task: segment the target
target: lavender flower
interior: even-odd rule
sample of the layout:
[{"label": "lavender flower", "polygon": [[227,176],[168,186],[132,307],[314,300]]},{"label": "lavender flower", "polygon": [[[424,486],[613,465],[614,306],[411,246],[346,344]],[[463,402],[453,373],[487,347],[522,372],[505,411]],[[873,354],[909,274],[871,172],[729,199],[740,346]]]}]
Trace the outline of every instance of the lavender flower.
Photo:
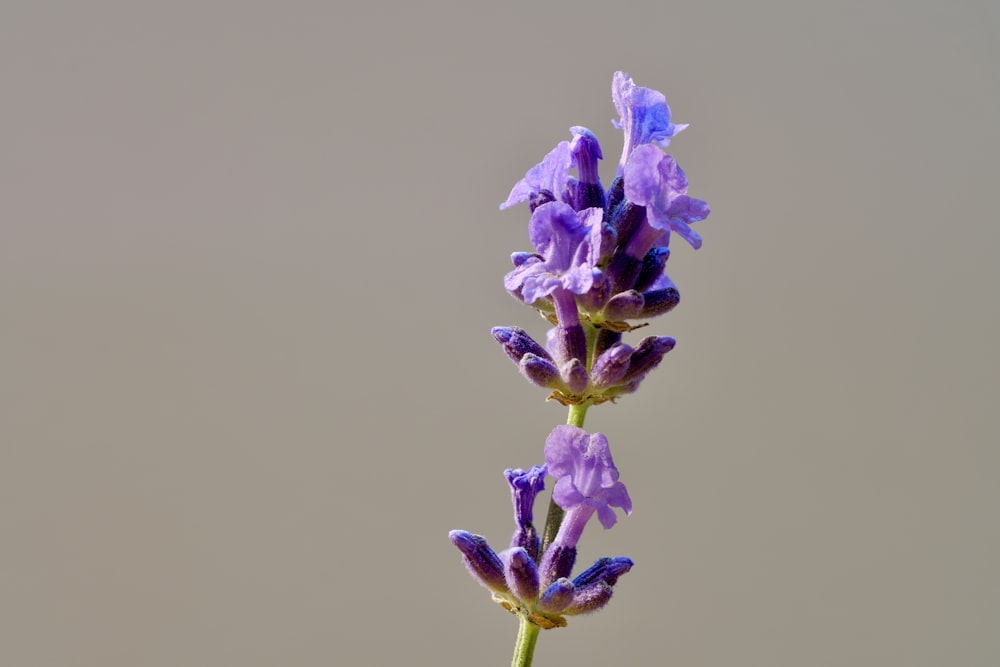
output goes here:
[{"label": "lavender flower", "polygon": [[511,540],[511,547],[522,547],[532,559],[538,559],[540,543],[533,522],[533,509],[535,498],[544,488],[544,479],[547,472],[546,466],[532,466],[526,471],[519,469],[506,469],[504,474],[511,489],[511,493],[515,522],[517,526]]},{"label": "lavender flower", "polygon": [[[482,536],[455,530],[449,536],[473,577],[492,592],[494,600],[520,619],[513,665],[529,667],[538,631],[567,625],[566,617],[602,609],[610,600],[619,577],[630,571],[634,563],[627,557],[602,558],[571,580],[579,542],[589,518],[595,514],[606,530],[617,522],[616,508],[630,515],[633,503],[612,459],[607,437],[582,429],[588,408],[635,391],[676,343],[670,336],[648,336],[633,347],[623,341],[623,335],[647,323],[632,321],[666,314],[679,303],[679,291],[665,272],[673,232],[697,249],[703,240],[690,226],[710,215],[707,203],[687,195],[688,179],[673,157],[661,151],[687,125],[673,124],[663,93],[636,85],[626,73],[616,72],[611,93],[620,118],[612,123],[624,132],[624,141],[615,179],[606,191],[601,183],[598,166],[603,154],[596,135],[582,126],[570,127],[571,141],[562,141],[515,184],[501,210],[526,201],[531,213],[527,231],[534,251],[511,254],[513,269],[503,278],[508,293],[538,311],[553,324],[543,346],[519,327],[494,327],[492,335],[528,381],[552,391],[549,397],[569,407],[569,424],[555,427],[544,443],[545,466],[505,470],[514,512],[515,529],[508,549],[497,554]],[[534,501],[543,489],[546,472],[556,479],[542,536],[534,526]]]},{"label": "lavender flower", "polygon": [[612,91],[613,100],[620,117],[618,121],[612,120],[613,126],[624,131],[625,139],[623,150],[618,169],[620,175],[633,149],[641,144],[654,143],[664,148],[669,145],[670,139],[688,126],[671,124],[671,112],[664,95],[658,91],[643,87],[636,86],[629,75],[623,72],[616,72],[613,78]]},{"label": "lavender flower", "polygon": [[[536,208],[529,223],[529,237],[538,254],[527,258],[505,277],[505,286],[511,293],[519,294],[526,304],[530,304],[542,297],[548,296],[560,288],[575,294],[583,294],[590,290],[593,283],[593,272],[600,249],[600,222],[603,215],[601,209],[593,208],[578,212],[563,202],[549,202]],[[594,223],[598,225],[595,238],[593,227]]]},{"label": "lavender flower", "polygon": [[[603,607],[611,597],[611,588],[632,565],[632,560],[623,557],[603,558],[572,580],[568,578],[575,560],[576,542],[556,542],[539,558],[539,541],[532,522],[535,497],[543,490],[547,466],[533,466],[527,470],[507,469],[504,473],[510,488],[516,528],[509,549],[497,554],[484,537],[460,530],[450,531],[450,540],[458,548],[471,575],[482,585],[492,591],[494,599],[513,613],[522,615],[539,627],[552,628],[567,625],[564,616],[591,612]],[[607,502],[622,507],[621,493],[629,510],[630,502],[623,486],[616,482],[620,489],[607,489],[606,478],[613,467],[603,434],[595,434],[596,441],[584,451],[568,454],[577,461],[568,464],[555,452],[553,457],[574,468],[576,484],[595,495],[584,502],[592,504]],[[577,433],[569,431],[567,446],[575,451],[578,445]],[[560,426],[549,441],[561,440],[564,428]],[[597,480],[584,481],[581,476],[596,475]],[[595,457],[593,464],[586,462]]]},{"label": "lavender flower", "polygon": [[507,200],[499,205],[502,210],[521,202],[529,201],[545,193],[549,194],[546,198],[550,201],[563,199],[568,181],[569,171],[573,163],[573,154],[568,141],[562,141],[543,158],[542,162],[528,170],[523,178],[516,183]]},{"label": "lavender flower", "polygon": [[[630,201],[646,207],[648,223],[654,229],[663,232],[675,231],[694,248],[701,248],[702,238],[689,227],[691,223],[705,219],[710,212],[706,202],[686,196],[688,185],[686,176],[674,159],[653,146],[646,144],[635,148],[630,155],[624,169],[625,194]],[[643,254],[649,249],[642,249]]]},{"label": "lavender flower", "polygon": [[608,441],[604,433],[589,434],[581,428],[569,425],[558,425],[547,438],[544,450],[549,473],[557,480],[553,490],[553,500],[567,513],[554,543],[575,547],[588,519],[596,512],[599,520],[605,529],[611,528],[618,520],[612,507],[621,508],[627,514],[631,514],[632,506],[630,497],[624,484],[619,481],[619,473],[613,462]]}]

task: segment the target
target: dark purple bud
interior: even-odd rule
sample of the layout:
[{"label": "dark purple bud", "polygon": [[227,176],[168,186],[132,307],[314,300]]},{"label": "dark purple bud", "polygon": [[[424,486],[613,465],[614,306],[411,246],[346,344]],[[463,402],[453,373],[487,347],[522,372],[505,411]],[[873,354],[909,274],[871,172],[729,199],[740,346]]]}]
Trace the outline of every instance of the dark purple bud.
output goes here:
[{"label": "dark purple bud", "polygon": [[600,390],[617,384],[625,374],[628,369],[633,349],[626,344],[615,344],[597,358],[591,371],[591,382],[596,389]]},{"label": "dark purple bud", "polygon": [[566,615],[576,615],[590,613],[598,610],[604,607],[610,600],[612,596],[612,587],[602,581],[600,581],[583,588],[576,588],[571,603],[561,612]]},{"label": "dark purple bud", "polygon": [[639,291],[646,291],[659,277],[663,275],[665,264],[669,257],[671,250],[667,247],[654,247],[644,256],[642,266],[636,280],[635,289]]},{"label": "dark purple bud", "polygon": [[[613,212],[608,222],[616,230],[619,247],[624,248],[628,246],[630,240],[646,219],[646,208],[628,201],[624,201]],[[635,259],[641,259],[641,254]]]},{"label": "dark purple bud", "polygon": [[647,337],[637,345],[632,355],[629,368],[622,380],[627,383],[641,379],[659,364],[666,353],[673,349],[676,343],[675,339],[668,337]]},{"label": "dark purple bud", "polygon": [[642,265],[642,261],[638,259],[631,257],[622,252],[615,252],[605,270],[611,285],[612,292],[619,292],[631,289],[634,284]]},{"label": "dark purple bud", "polygon": [[645,318],[649,318],[664,314],[670,311],[679,303],[680,297],[678,290],[672,287],[659,290],[654,290],[644,293],[644,308],[638,317]]},{"label": "dark purple bud", "polygon": [[503,564],[498,556],[488,544],[484,537],[459,530],[454,530],[449,533],[449,539],[462,553],[465,564],[470,573],[481,584],[497,593],[506,594],[510,593],[506,583]]},{"label": "dark purple bud", "polygon": [[604,205],[604,192],[603,187],[599,181],[596,183],[585,183],[581,181],[577,183],[575,189],[574,208],[577,210],[583,210],[587,208],[597,207],[603,209]]},{"label": "dark purple bud", "polygon": [[616,332],[610,329],[599,329],[595,338],[595,348],[594,352],[595,358],[598,358],[611,347],[621,341],[622,335],[620,332]]},{"label": "dark purple bud", "polygon": [[578,323],[571,326],[558,326],[551,331],[552,335],[548,343],[552,354],[551,356],[561,367],[571,360],[576,359],[583,361],[587,360],[587,350],[586,337],[582,326]]},{"label": "dark purple bud", "polygon": [[582,588],[598,581],[602,581],[613,587],[620,576],[630,571],[634,564],[632,560],[626,557],[605,557],[599,559],[589,568],[573,579],[573,583],[576,588]]},{"label": "dark purple bud", "polygon": [[637,317],[642,312],[644,305],[644,298],[642,294],[634,290],[628,290],[614,295],[608,302],[603,311],[603,315],[606,320],[613,321],[623,321]]},{"label": "dark purple bud", "polygon": [[548,389],[556,389],[561,388],[562,382],[559,370],[552,361],[540,357],[532,353],[524,354],[519,364],[519,369],[524,377],[537,386]]},{"label": "dark purple bud", "polygon": [[625,199],[624,188],[624,181],[622,177],[618,176],[614,180],[608,190],[606,198],[607,202],[607,211],[612,214]]},{"label": "dark purple bud", "polygon": [[509,550],[505,555],[506,566],[505,571],[505,578],[507,586],[515,597],[523,601],[532,602],[538,597],[539,589],[539,576],[537,566],[526,550],[516,547]]},{"label": "dark purple bud", "polygon": [[551,584],[542,594],[539,600],[537,607],[542,613],[555,614],[560,613],[572,600],[575,589],[572,583],[566,578],[560,578]]},{"label": "dark purple bud", "polygon": [[539,574],[541,586],[547,588],[558,579],[568,577],[575,562],[577,547],[569,547],[553,542],[543,554],[539,568]]},{"label": "dark purple bud", "polygon": [[589,377],[584,363],[579,359],[572,359],[561,367],[560,372],[563,381],[571,393],[576,394],[581,394],[586,388],[589,382]]},{"label": "dark purple bud", "polygon": [[505,352],[515,364],[519,364],[526,354],[532,354],[543,359],[549,360],[553,359],[543,347],[535,341],[522,329],[518,327],[495,327],[490,331],[496,341],[502,344]]}]

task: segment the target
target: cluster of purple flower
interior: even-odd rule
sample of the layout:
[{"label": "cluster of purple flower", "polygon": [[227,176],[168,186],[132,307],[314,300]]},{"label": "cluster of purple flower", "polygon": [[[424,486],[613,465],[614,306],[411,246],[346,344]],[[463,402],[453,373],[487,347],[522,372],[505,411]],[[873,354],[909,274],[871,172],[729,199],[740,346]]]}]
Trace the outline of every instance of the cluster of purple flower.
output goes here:
[{"label": "cluster of purple flower", "polygon": [[[529,238],[535,250],[512,255],[513,269],[505,278],[505,287],[515,297],[538,310],[554,324],[543,347],[518,327],[496,327],[491,333],[529,381],[552,392],[550,397],[572,408],[579,417],[574,425],[557,426],[545,442],[545,465],[505,472],[512,491],[516,528],[509,549],[497,554],[481,536],[453,530],[450,539],[461,552],[468,569],[507,609],[544,629],[566,625],[565,616],[593,611],[606,605],[619,576],[631,570],[632,560],[622,557],[601,559],[570,581],[578,541],[589,518],[595,513],[605,529],[617,522],[612,506],[631,513],[631,501],[612,460],[607,438],[601,433],[590,434],[580,428],[585,408],[632,392],[674,346],[674,338],[649,336],[633,347],[621,341],[624,333],[643,325],[631,323],[669,312],[679,301],[679,292],[664,271],[672,231],[697,249],[702,240],[690,225],[709,216],[706,202],[687,196],[687,178],[674,159],[660,149],[687,125],[674,125],[664,96],[660,92],[635,85],[628,75],[618,71],[613,78],[612,97],[620,118],[612,123],[624,132],[625,142],[616,177],[607,191],[601,184],[597,161],[603,157],[595,134],[583,127],[571,127],[572,141],[562,141],[516,184],[501,209],[526,201],[530,207]],[[532,524],[532,507],[548,473],[556,480],[551,497],[557,511],[550,512],[544,545]]]},{"label": "cluster of purple flower", "polygon": [[[565,626],[564,616],[592,612],[607,603],[619,576],[630,570],[633,561],[623,557],[599,559],[593,566],[572,580],[568,579],[575,562],[577,543],[589,518],[596,512],[603,526],[608,529],[617,522],[613,506],[631,513],[631,500],[612,460],[607,438],[601,433],[589,434],[581,428],[569,425],[556,426],[547,439],[544,452],[546,465],[505,471],[511,491],[516,527],[509,549],[497,555],[483,537],[459,530],[450,532],[451,542],[462,552],[465,563],[472,575],[493,592],[495,599],[512,612],[526,614],[530,621],[543,628]],[[558,480],[553,490],[553,500],[566,512],[555,540],[541,553],[541,540],[533,524],[533,507],[536,495],[544,489],[544,478],[547,472]]]}]

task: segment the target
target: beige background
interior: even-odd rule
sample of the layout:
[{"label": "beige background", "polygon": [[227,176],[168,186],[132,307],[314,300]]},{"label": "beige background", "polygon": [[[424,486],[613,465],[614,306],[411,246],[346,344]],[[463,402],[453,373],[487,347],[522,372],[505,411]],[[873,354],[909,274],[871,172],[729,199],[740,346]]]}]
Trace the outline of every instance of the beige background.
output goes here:
[{"label": "beige background", "polygon": [[685,300],[650,331],[677,336],[679,345],[638,396],[592,411],[587,426],[608,433],[636,511],[611,531],[585,534],[580,560],[621,553],[637,561],[606,611],[541,636],[538,665],[833,666],[1000,665],[1000,492],[998,488],[998,152],[1000,148],[1000,11],[992,1],[678,2],[620,3],[388,3],[363,9],[336,2],[3,2],[0,14],[0,663],[6,666],[508,665],[516,624],[470,580],[445,535],[450,528],[473,529],[503,547],[513,526],[502,468],[540,463],[543,438],[565,412],[521,380],[487,333],[494,324],[519,324],[541,336],[544,322],[504,294],[509,252],[527,248],[526,210],[497,211],[512,184],[576,123],[601,136],[610,174],[620,147],[609,90],[615,68],[667,93],[678,121],[692,124],[671,148],[712,210],[701,252],[679,245],[668,267]]}]

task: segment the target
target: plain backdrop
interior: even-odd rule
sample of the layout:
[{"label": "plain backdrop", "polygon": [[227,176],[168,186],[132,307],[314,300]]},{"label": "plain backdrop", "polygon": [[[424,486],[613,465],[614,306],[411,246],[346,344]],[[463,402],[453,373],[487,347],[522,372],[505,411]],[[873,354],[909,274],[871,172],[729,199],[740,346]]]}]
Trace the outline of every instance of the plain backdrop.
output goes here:
[{"label": "plain backdrop", "polygon": [[494,324],[520,325],[541,338],[546,323],[502,290],[511,252],[528,249],[526,207],[497,211],[513,183],[578,123],[602,138],[608,183],[621,147],[609,85],[618,68],[667,95],[677,121],[692,124],[671,146],[696,195],[712,205],[699,252],[678,242],[667,269],[684,297],[680,307],[645,330],[680,342],[636,396],[591,410],[586,426],[607,433],[636,510],[609,532],[591,525],[581,544],[581,566],[602,555],[629,555],[636,563],[606,610],[540,636],[536,665],[992,667],[1000,663],[1000,551],[998,168],[1000,145],[1000,11],[992,0],[491,3],[197,2],[7,2],[0,5],[0,663],[11,667],[509,665],[517,623],[468,577],[446,535],[452,527],[478,532],[503,548],[513,527],[503,469],[540,463],[543,439],[566,412],[522,379],[487,333]]}]

